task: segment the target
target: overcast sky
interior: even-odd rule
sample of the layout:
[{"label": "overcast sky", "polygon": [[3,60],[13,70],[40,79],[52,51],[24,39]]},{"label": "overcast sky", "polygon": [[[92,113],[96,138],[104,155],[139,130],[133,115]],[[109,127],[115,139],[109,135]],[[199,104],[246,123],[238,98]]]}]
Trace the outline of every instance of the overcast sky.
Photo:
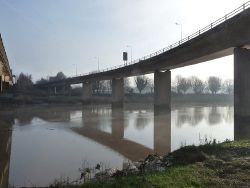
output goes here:
[{"label": "overcast sky", "polygon": [[[130,49],[126,45],[132,46],[133,55],[133,59],[139,58],[150,53],[172,44],[181,39],[181,28],[174,23],[176,22],[181,23],[183,27],[183,37],[190,35],[205,26],[228,13],[243,4],[247,0],[136,0],[0,0],[0,29],[11,66],[15,75],[21,72],[32,74],[34,80],[50,75],[54,75],[60,71],[64,72],[67,76],[74,76],[76,65],[78,74],[96,70],[98,66],[97,57],[99,57],[100,65],[100,69],[122,64],[122,52],[127,50],[130,54]],[[233,56],[228,56],[217,60],[183,68],[172,70],[172,78],[179,74],[186,77],[193,75],[197,76],[205,80],[210,75],[220,76],[224,79],[233,78]]]}]

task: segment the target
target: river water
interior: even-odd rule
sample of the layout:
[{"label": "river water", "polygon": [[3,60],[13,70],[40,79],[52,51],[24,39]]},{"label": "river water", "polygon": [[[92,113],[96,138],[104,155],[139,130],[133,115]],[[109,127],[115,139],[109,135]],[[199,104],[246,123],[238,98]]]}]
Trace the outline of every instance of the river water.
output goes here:
[{"label": "river water", "polygon": [[79,168],[84,167],[94,167],[97,163],[101,164],[102,168],[122,168],[123,163],[130,160],[137,160],[145,158],[150,153],[157,153],[162,155],[186,145],[194,144],[198,145],[214,139],[220,142],[228,139],[233,140],[235,137],[240,138],[240,134],[235,135],[234,130],[233,106],[173,106],[171,112],[167,111],[156,110],[150,105],[125,105],[123,109],[113,108],[109,105],[87,106],[75,106],[39,106],[0,110],[0,187],[8,184],[16,186],[45,186],[53,182],[53,180],[68,177],[72,180],[79,178]]}]

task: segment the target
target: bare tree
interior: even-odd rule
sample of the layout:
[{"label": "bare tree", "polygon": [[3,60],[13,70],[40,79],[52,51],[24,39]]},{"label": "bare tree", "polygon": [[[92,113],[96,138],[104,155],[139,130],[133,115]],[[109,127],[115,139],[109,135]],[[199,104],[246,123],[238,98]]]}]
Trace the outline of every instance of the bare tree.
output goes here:
[{"label": "bare tree", "polygon": [[111,93],[111,89],[112,91],[111,86],[111,80],[107,80],[103,81],[103,88],[102,86],[103,91],[101,92],[106,93]]},{"label": "bare tree", "polygon": [[144,76],[139,76],[135,77],[135,82],[138,90],[140,94],[141,94],[144,89],[148,86],[148,78],[147,77],[143,75]]},{"label": "bare tree", "polygon": [[32,76],[28,74],[20,73],[20,74],[17,79],[17,88],[20,90],[25,90],[31,87],[32,87],[33,83],[32,80]]},{"label": "bare tree", "polygon": [[201,80],[198,78],[194,76],[190,78],[191,82],[191,86],[193,90],[194,93],[196,94],[200,94],[204,92],[205,87],[205,83]]},{"label": "bare tree", "polygon": [[55,81],[62,80],[67,78],[65,74],[62,72],[58,72],[56,76],[53,77],[52,75],[49,79],[49,81]]},{"label": "bare tree", "polygon": [[232,94],[234,89],[233,80],[229,79],[227,80],[225,80],[223,84],[223,87],[226,93],[228,93],[230,96]]},{"label": "bare tree", "polygon": [[149,79],[148,84],[148,88],[150,89],[151,95],[154,91],[154,81],[151,79]]},{"label": "bare tree", "polygon": [[44,84],[48,82],[48,80],[44,78],[40,78],[42,79],[36,81],[36,84]]},{"label": "bare tree", "polygon": [[208,86],[209,90],[213,93],[211,94],[216,94],[221,88],[221,79],[218,77],[212,76],[208,78]]},{"label": "bare tree", "polygon": [[129,78],[125,78],[124,81],[124,85],[125,93],[133,93],[133,89],[130,85],[130,81]]},{"label": "bare tree", "polygon": [[176,85],[177,93],[186,93],[187,90],[191,87],[191,83],[190,79],[187,79],[182,77],[178,75],[176,78]]},{"label": "bare tree", "polygon": [[93,81],[92,88],[93,93],[99,94],[103,93],[102,94],[106,93],[111,90],[110,83],[110,81],[106,80],[98,80],[94,82]]}]

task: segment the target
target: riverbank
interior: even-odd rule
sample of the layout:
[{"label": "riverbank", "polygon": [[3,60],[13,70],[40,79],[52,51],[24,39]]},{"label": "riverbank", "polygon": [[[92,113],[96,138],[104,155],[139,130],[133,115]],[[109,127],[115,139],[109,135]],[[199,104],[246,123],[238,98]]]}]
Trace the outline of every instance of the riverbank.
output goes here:
[{"label": "riverbank", "polygon": [[84,188],[101,187],[105,188],[112,187],[174,187],[225,187],[225,188],[232,187],[249,187],[250,183],[250,140],[246,140],[242,141],[227,141],[217,144],[215,142],[206,142],[206,144],[199,146],[187,146],[177,150],[167,155],[162,157],[155,155],[151,155],[139,163],[146,165],[157,164],[163,168],[153,168],[153,170],[146,170],[138,166],[137,170],[133,167],[134,170],[129,170],[117,171],[105,179],[92,181],[79,185],[62,185],[58,184],[50,187],[77,188]]},{"label": "riverbank", "polygon": [[[18,106],[18,105],[51,104],[82,104],[82,96],[75,96],[53,95],[49,96],[45,95],[36,95],[20,94],[16,95],[10,94],[8,95],[4,95],[0,96],[0,105],[13,105]],[[234,99],[233,95],[219,94],[214,95],[212,94],[203,94],[199,95],[193,94],[181,94],[183,95],[172,94],[171,99],[172,104],[196,104],[200,105],[209,104],[232,105]],[[124,103],[147,103],[154,104],[154,99],[153,94],[126,94],[124,97]],[[92,98],[92,104],[107,104],[112,102],[112,99],[110,95],[94,95]]]}]

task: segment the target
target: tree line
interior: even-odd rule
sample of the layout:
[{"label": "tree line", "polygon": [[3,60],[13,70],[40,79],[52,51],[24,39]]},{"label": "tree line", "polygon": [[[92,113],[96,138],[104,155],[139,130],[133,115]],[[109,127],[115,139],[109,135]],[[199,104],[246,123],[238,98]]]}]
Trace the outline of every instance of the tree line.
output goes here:
[{"label": "tree line", "polygon": [[224,81],[220,78],[215,76],[211,76],[205,81],[203,81],[197,77],[193,76],[189,78],[185,78],[180,76],[177,76],[173,85],[172,90],[179,94],[186,94],[187,92],[191,93],[200,94],[209,93],[216,94],[218,93],[231,94],[229,95],[233,94],[234,87],[233,82],[233,80],[229,79]]},{"label": "tree line", "polygon": [[[190,93],[199,94],[209,94],[207,93],[216,94],[220,93],[229,94],[233,94],[234,87],[233,82],[231,79],[223,81],[221,78],[214,76],[210,76],[205,82],[198,77],[194,76],[187,78],[177,75],[172,84],[171,91],[178,94],[192,94]],[[154,80],[144,75],[141,76],[134,77],[134,80],[126,78],[124,80],[124,85],[125,93],[141,93],[139,94],[146,93],[154,93]],[[107,94],[111,93],[112,89],[112,80],[103,80],[101,81],[95,81],[92,85],[92,89],[94,94]],[[21,73],[17,78],[16,86],[19,90],[23,90],[27,89],[33,85],[32,76],[28,74]],[[63,72],[59,72],[54,76],[52,76],[47,79],[42,78],[35,83],[39,84],[46,83],[52,81],[62,80],[67,78]],[[131,84],[131,81],[134,81],[134,84]]]}]

